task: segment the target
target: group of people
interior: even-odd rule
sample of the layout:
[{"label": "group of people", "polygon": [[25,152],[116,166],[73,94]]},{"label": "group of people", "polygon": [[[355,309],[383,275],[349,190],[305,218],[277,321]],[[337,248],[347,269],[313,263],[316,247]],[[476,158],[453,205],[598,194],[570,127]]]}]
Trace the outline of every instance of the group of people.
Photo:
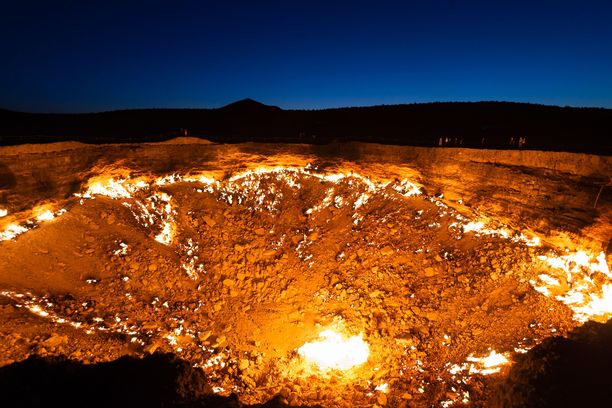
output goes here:
[{"label": "group of people", "polygon": [[[462,146],[464,141],[463,137],[439,137],[437,145],[440,146]],[[521,136],[512,136],[509,140],[509,147],[523,148],[526,144],[528,138]],[[486,146],[487,142],[485,137],[482,137],[480,143],[481,146]]]}]

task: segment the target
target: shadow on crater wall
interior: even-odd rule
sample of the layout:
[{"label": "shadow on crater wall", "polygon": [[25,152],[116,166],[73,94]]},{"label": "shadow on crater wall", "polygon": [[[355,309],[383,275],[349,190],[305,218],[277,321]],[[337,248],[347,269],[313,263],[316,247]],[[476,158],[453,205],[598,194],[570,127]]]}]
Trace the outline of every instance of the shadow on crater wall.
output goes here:
[{"label": "shadow on crater wall", "polygon": [[612,319],[605,324],[590,322],[572,332],[568,338],[557,337],[548,339],[520,358],[512,368],[508,377],[491,401],[491,407],[608,407],[612,406],[612,378],[610,374],[612,369]]},{"label": "shadow on crater wall", "polygon": [[[89,365],[56,357],[49,358],[31,357],[29,359],[0,368],[0,393],[4,406],[35,407],[142,407],[247,407],[240,403],[235,395],[225,397],[214,394],[202,371],[171,354],[154,354],[141,359],[130,357],[123,357],[112,362]],[[264,404],[250,407],[273,408],[290,407],[276,398]]]}]

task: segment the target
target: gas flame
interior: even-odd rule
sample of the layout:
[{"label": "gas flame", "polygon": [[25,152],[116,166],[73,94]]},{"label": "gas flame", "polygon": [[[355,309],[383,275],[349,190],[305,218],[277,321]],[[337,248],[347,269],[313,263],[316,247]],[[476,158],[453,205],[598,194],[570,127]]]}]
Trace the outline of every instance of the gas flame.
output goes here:
[{"label": "gas flame", "polygon": [[[607,264],[605,253],[601,252],[597,257],[583,250],[578,250],[561,256],[553,254],[539,256],[539,259],[547,264],[552,268],[548,274],[540,273],[537,280],[530,281],[535,290],[547,296],[551,296],[567,305],[574,313],[574,319],[580,322],[585,322],[589,320],[595,320],[606,321],[612,314],[612,275]],[[600,285],[601,293],[599,295],[598,285],[594,279],[597,275],[603,275],[604,282]]]},{"label": "gas flame", "polygon": [[21,225],[14,224],[10,224],[2,231],[0,231],[0,241],[4,241],[13,239],[17,236],[23,233],[28,231],[28,229]]},{"label": "gas flame", "polygon": [[477,364],[470,369],[471,372],[478,372],[486,375],[500,371],[502,366],[509,364],[508,358],[502,354],[497,353],[495,350],[492,350],[488,356],[480,357],[469,356],[467,359],[468,362],[476,363]]},{"label": "gas flame", "polygon": [[37,216],[37,218],[36,218],[38,222],[47,221],[53,220],[55,217],[54,213],[48,209]]},{"label": "gas flame", "polygon": [[304,359],[315,364],[321,370],[326,371],[331,369],[342,370],[346,370],[366,362],[369,355],[369,346],[362,338],[362,334],[345,339],[342,335],[332,330],[326,330],[318,335],[322,340],[305,343],[297,351]]},{"label": "gas flame", "polygon": [[91,182],[89,186],[87,191],[80,196],[86,198],[90,198],[95,195],[99,195],[106,196],[113,198],[130,198],[131,194],[126,187],[124,179],[117,179],[112,178],[105,180],[98,180]]},{"label": "gas flame", "polygon": [[500,371],[502,367],[511,364],[506,353],[498,353],[492,349],[488,355],[481,357],[477,357],[473,355],[469,355],[466,359],[466,363],[452,365],[449,370],[452,375],[463,374],[467,373],[468,375],[475,374],[487,375],[494,374]]},{"label": "gas flame", "polygon": [[174,235],[174,232],[172,224],[167,221],[165,221],[163,225],[163,229],[162,230],[159,234],[155,236],[155,240],[165,245],[169,245],[172,243],[172,239]]}]

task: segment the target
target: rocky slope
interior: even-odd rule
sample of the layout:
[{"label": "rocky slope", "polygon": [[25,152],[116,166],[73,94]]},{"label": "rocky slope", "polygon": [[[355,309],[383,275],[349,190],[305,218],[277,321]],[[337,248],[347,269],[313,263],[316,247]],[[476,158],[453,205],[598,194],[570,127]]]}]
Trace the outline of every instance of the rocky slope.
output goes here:
[{"label": "rocky slope", "polygon": [[[286,403],[332,406],[372,406],[486,405],[495,384],[507,373],[511,361],[547,337],[566,334],[585,320],[606,320],[612,311],[606,304],[612,283],[606,255],[610,239],[611,192],[608,188],[612,158],[580,154],[439,149],[358,144],[322,145],[211,144],[190,138],[163,143],[91,146],[75,143],[0,148],[0,209],[7,211],[0,219],[0,337],[0,359],[5,365],[31,356],[62,356],[88,363],[111,361],[121,356],[171,352],[203,371],[210,386],[221,396],[236,392],[244,403],[259,403],[279,394]],[[362,337],[370,347],[367,362],[345,372],[314,369],[297,350],[326,329]]]}]

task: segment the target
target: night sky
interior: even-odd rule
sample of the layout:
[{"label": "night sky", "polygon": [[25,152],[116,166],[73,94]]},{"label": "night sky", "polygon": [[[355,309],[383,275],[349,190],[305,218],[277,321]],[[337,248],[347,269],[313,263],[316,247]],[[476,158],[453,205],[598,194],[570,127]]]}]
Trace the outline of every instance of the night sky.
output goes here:
[{"label": "night sky", "polygon": [[442,101],[502,100],[560,105],[612,107],[612,1],[604,1],[396,1],[193,1],[23,1],[3,2],[0,9],[0,108],[40,112],[79,112],[148,107],[217,107],[246,97],[285,108],[309,108]]}]

